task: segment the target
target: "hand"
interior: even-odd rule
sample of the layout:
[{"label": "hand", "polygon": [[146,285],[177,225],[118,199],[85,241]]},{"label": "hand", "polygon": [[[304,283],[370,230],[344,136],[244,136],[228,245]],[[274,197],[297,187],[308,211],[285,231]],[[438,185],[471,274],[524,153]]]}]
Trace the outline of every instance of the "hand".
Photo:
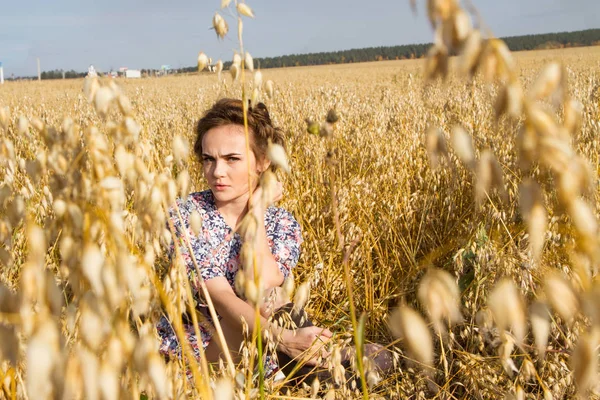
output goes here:
[{"label": "hand", "polygon": [[280,345],[281,350],[293,359],[304,362],[307,365],[318,365],[320,359],[325,359],[331,354],[326,350],[325,346],[332,336],[332,332],[327,329],[315,326],[311,326],[294,330],[285,330],[282,336],[282,342]]},{"label": "hand", "polygon": [[283,195],[283,186],[281,182],[277,181],[274,183],[276,184],[270,185],[268,192],[262,186],[258,186],[252,195],[252,202],[253,208],[257,214],[257,216],[264,214],[264,208],[282,199]]}]

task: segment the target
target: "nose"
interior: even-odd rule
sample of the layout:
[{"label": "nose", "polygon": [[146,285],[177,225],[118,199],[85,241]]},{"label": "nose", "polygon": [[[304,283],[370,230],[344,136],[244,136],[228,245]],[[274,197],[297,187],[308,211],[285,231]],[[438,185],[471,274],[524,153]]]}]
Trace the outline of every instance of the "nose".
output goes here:
[{"label": "nose", "polygon": [[226,166],[224,161],[220,160],[217,159],[214,163],[213,172],[213,176],[216,178],[224,177],[225,175],[225,170]]}]

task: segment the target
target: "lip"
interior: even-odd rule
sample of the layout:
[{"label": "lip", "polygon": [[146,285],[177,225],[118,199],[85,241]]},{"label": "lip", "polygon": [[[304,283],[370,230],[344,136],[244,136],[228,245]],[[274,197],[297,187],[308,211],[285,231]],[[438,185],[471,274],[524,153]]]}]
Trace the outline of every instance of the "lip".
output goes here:
[{"label": "lip", "polygon": [[220,191],[222,191],[228,188],[229,186],[230,185],[219,184],[215,184],[214,186],[215,190]]}]

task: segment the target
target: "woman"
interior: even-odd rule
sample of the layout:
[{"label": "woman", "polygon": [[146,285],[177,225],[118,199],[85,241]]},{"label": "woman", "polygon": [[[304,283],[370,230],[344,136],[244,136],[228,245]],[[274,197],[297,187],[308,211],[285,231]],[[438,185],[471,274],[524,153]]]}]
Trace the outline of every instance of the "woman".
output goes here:
[{"label": "woman", "polygon": [[[171,210],[170,215],[176,231],[175,243],[170,250],[173,255],[175,245],[180,248],[198,309],[209,323],[200,326],[201,337],[196,337],[192,323],[184,324],[184,329],[194,352],[199,357],[198,346],[202,345],[209,362],[216,362],[222,356],[219,340],[213,336],[212,320],[201,294],[200,279],[204,280],[220,321],[229,350],[235,361],[239,361],[239,351],[243,336],[242,317],[252,333],[255,323],[254,309],[235,288],[235,278],[240,268],[240,252],[243,240],[235,229],[249,211],[253,213],[259,222],[254,245],[256,263],[260,267],[262,281],[267,293],[278,290],[298,261],[302,239],[299,224],[290,213],[280,208],[261,206],[262,189],[257,186],[258,178],[271,166],[266,154],[269,141],[284,146],[282,131],[273,125],[266,107],[261,103],[248,109],[249,143],[251,151],[247,153],[242,104],[241,100],[221,99],[198,122],[194,151],[201,161],[204,175],[210,189],[190,194],[187,199],[178,200],[176,209]],[[313,326],[294,329],[281,329],[276,332],[281,339],[277,348],[277,352],[293,360],[302,356],[308,365],[316,365],[320,352],[305,353],[317,341],[324,344],[333,336],[329,330]],[[158,332],[161,339],[160,352],[169,357],[179,357],[182,349],[169,322],[164,316],[158,324]],[[201,230],[195,235],[190,226],[190,215],[197,210],[203,221]],[[277,363],[268,356],[265,364],[267,376],[277,370]],[[185,237],[186,230],[201,276],[198,277]],[[268,314],[262,309],[261,325],[262,329],[273,329],[267,320]],[[270,200],[277,201],[282,197],[282,188],[279,182]],[[250,198],[253,209],[247,209]]]}]

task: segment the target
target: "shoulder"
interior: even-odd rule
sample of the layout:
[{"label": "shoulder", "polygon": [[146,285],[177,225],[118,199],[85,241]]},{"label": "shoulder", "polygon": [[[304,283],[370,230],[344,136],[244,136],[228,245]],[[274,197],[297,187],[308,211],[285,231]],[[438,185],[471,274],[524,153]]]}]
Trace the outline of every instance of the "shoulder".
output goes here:
[{"label": "shoulder", "polygon": [[214,199],[211,191],[209,189],[204,191],[191,193],[185,198],[178,198],[176,203],[179,208],[183,210],[188,210],[190,211],[195,209],[199,211],[204,210],[208,211],[214,209]]},{"label": "shoulder", "polygon": [[272,206],[267,209],[266,216],[266,225],[272,229],[277,230],[296,231],[300,231],[301,227],[300,225],[292,213],[282,208]]},{"label": "shoulder", "polygon": [[186,198],[178,198],[175,205],[172,206],[169,210],[169,215],[175,224],[177,224],[179,219],[178,213],[184,221],[187,221],[193,211],[197,211],[202,215],[210,212],[214,210],[214,199],[210,190],[206,190],[204,191],[191,193]]}]

